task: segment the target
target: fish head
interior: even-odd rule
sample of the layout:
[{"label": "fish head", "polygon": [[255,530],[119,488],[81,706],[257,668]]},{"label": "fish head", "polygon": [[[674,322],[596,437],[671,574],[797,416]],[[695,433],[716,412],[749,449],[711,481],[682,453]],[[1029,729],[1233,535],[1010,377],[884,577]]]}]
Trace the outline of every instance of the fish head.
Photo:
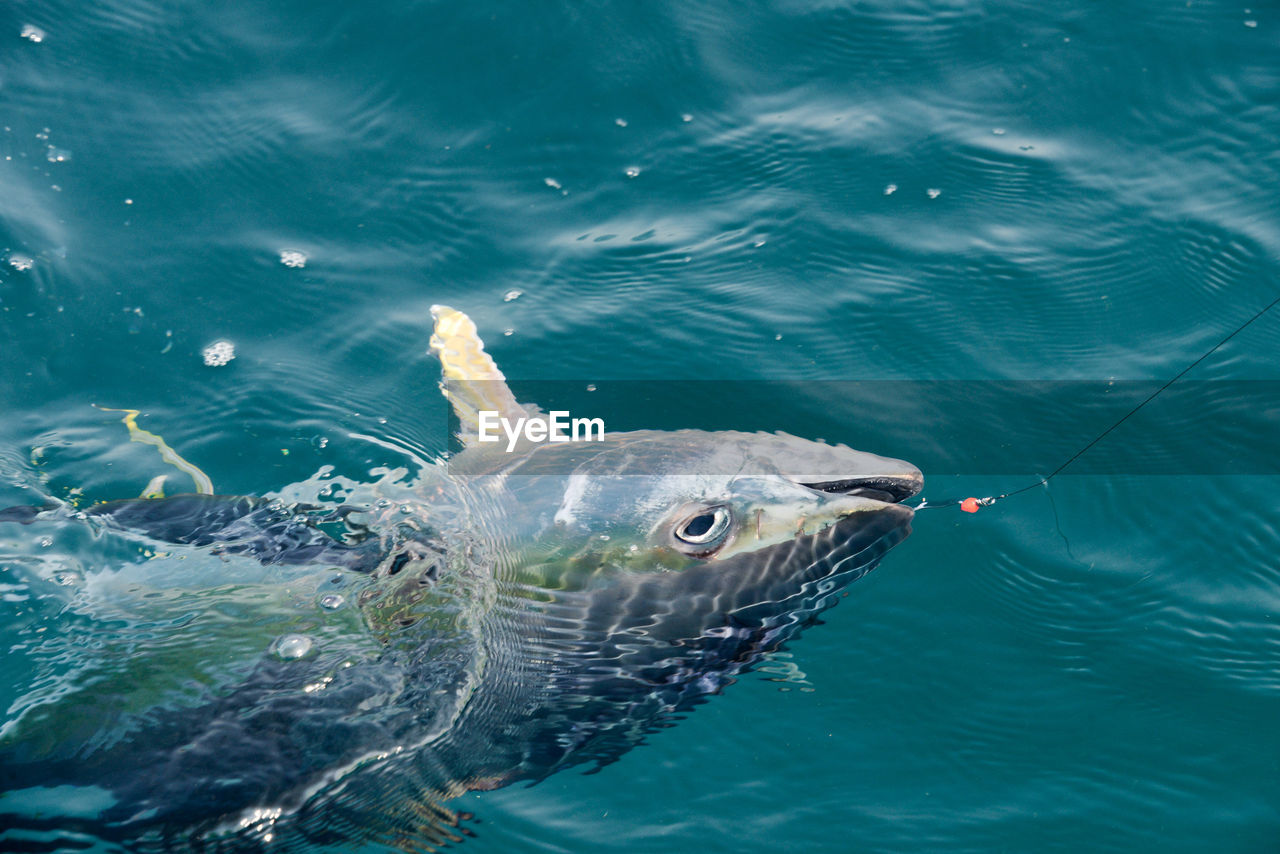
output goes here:
[{"label": "fish head", "polygon": [[870,570],[909,533],[914,510],[903,502],[922,487],[921,473],[905,462],[783,434],[682,430],[614,433],[600,441],[546,444],[524,449],[496,470],[486,457],[484,473],[465,475],[467,451],[451,463],[451,475],[465,484],[470,512],[488,546],[470,553],[491,556],[493,594],[483,618],[485,636],[505,641],[489,643],[475,727],[457,727],[449,742],[470,788],[490,788],[522,779],[535,780],[576,763],[608,764],[653,730],[711,696],[774,653],[838,600],[844,587]]},{"label": "fish head", "polygon": [[788,578],[838,572],[860,554],[867,565],[908,533],[913,509],[901,503],[921,489],[922,473],[907,462],[784,434],[683,430],[608,434],[603,441],[541,445],[522,454],[501,471],[501,490],[511,509],[503,518],[505,569],[522,574],[527,581],[560,589],[593,587],[627,575],[680,572],[703,566],[730,572],[757,569],[779,583]]}]

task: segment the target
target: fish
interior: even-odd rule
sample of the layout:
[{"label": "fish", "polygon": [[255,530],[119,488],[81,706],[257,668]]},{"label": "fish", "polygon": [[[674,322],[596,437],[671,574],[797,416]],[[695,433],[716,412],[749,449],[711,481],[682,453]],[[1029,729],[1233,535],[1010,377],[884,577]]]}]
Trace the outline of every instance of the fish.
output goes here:
[{"label": "fish", "polygon": [[[13,825],[10,840],[95,840],[130,851],[284,851],[365,844],[420,851],[457,842],[473,832],[470,817],[449,805],[463,793],[536,782],[569,767],[600,770],[781,651],[910,532],[913,509],[903,502],[921,490],[923,475],[907,462],[782,433],[685,430],[608,432],[582,441],[484,441],[482,424],[544,416],[538,407],[518,401],[466,313],[436,305],[430,350],[437,356],[458,439],[456,452],[409,470],[387,470],[365,482],[324,472],[261,497],[199,493],[119,500],[78,509],[57,502],[0,510],[0,537],[30,526],[93,545],[82,574],[63,587],[31,566],[29,583],[53,602],[29,651],[37,670],[0,724],[0,825]],[[146,441],[180,458],[149,432]]]}]

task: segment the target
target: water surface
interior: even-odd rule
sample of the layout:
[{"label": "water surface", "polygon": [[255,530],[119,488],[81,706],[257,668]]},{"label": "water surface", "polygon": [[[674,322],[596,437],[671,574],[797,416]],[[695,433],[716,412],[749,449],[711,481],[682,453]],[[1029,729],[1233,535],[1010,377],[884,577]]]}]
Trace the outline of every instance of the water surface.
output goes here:
[{"label": "water surface", "polygon": [[[1073,410],[1007,408],[996,425],[958,419],[960,405],[848,406],[845,381],[1164,381],[1277,296],[1280,279],[1280,19],[1274,6],[1192,3],[853,2],[521,4],[266,2],[235,7],[125,0],[88,6],[57,1],[0,8],[0,505],[29,503],[37,491],[89,502],[135,495],[164,467],[100,406],[132,408],[227,493],[264,493],[328,467],[357,479],[399,460],[387,443],[430,456],[449,447],[436,365],[427,352],[430,305],[447,302],[474,316],[496,360],[515,382],[656,380],[677,390],[655,417],[693,427],[774,426],[806,435],[803,412],[827,414],[813,436],[940,467],[926,468],[930,497],[987,495],[1033,482],[1041,468],[981,470],[992,449],[1086,445],[1098,428]],[[1171,416],[1132,423],[1108,438],[1107,461],[973,516],[945,510],[919,513],[912,537],[790,650],[802,683],[750,677],[603,771],[462,798],[483,820],[468,847],[481,851],[740,851],[745,843],[789,850],[1271,851],[1280,837],[1280,570],[1271,421],[1199,425]],[[37,634],[60,630],[56,600],[33,600],[27,574],[98,573],[69,538],[48,549],[1,529],[0,706],[28,691]],[[1229,389],[1276,377],[1280,319],[1268,314],[1187,375]],[[656,413],[648,401],[614,394],[605,420],[639,426]],[[737,381],[758,390],[703,406],[693,381]],[[206,367],[201,351],[219,339],[234,343],[234,361]],[[1228,464],[1197,465],[1195,446],[1207,441]]]}]

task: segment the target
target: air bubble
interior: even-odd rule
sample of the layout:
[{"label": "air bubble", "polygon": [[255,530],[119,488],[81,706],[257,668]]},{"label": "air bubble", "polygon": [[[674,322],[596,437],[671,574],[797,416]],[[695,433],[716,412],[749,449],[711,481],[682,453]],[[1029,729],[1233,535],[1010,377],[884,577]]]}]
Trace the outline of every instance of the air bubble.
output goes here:
[{"label": "air bubble", "polygon": [[339,594],[327,594],[320,599],[320,603],[321,607],[327,610],[335,610],[341,607],[345,602],[345,598]]},{"label": "air bubble", "polygon": [[544,180],[545,185],[550,188],[558,190],[562,189],[562,185],[555,179],[547,176]]},{"label": "air bubble", "polygon": [[884,187],[883,194],[887,196],[892,194],[897,191],[898,187],[896,184],[889,184]]},{"label": "air bubble", "polygon": [[23,26],[21,31],[20,36],[34,43],[40,43],[45,39],[46,35],[45,31],[33,25],[28,24]]},{"label": "air bubble", "polygon": [[299,250],[283,250],[279,253],[280,261],[284,266],[292,268],[300,268],[305,267],[307,260],[307,255]]},{"label": "air bubble", "polygon": [[941,189],[935,188],[930,188],[925,191],[930,199],[934,199],[938,198],[941,194]]},{"label": "air bubble", "polygon": [[15,253],[10,255],[8,261],[11,266],[19,271],[27,271],[31,270],[34,264],[34,259],[26,255]]},{"label": "air bubble", "polygon": [[234,344],[226,340],[219,340],[206,347],[202,352],[204,364],[208,366],[224,366],[235,358]]},{"label": "air bubble", "polygon": [[628,126],[628,123],[626,119],[620,117],[615,119],[615,125],[621,128],[624,128]]},{"label": "air bubble", "polygon": [[523,292],[517,289],[512,289],[505,293],[503,297],[503,302],[510,302],[515,300],[522,296]]},{"label": "air bubble", "polygon": [[624,170],[627,177],[633,179],[639,176],[641,172],[640,168],[636,166],[629,166]]},{"label": "air bubble", "polygon": [[302,658],[312,651],[315,643],[308,636],[299,634],[287,634],[278,639],[275,645],[275,655],[284,660],[296,660]]}]

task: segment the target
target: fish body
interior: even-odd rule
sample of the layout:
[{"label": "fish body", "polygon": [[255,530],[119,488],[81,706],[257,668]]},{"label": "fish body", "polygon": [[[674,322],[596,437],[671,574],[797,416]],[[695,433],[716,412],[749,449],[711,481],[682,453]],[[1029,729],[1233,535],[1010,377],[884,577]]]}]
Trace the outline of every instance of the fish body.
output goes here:
[{"label": "fish body", "polygon": [[98,645],[59,678],[36,679],[0,727],[0,818],[20,818],[33,833],[85,833],[132,850],[276,850],[368,840],[411,846],[437,846],[463,833],[446,802],[462,793],[541,779],[567,766],[607,764],[780,648],[909,533],[912,510],[900,502],[921,489],[921,473],[907,463],[786,435],[687,430],[618,432],[593,442],[479,442],[482,412],[522,418],[538,410],[517,402],[465,314],[437,306],[433,344],[465,448],[412,477],[385,476],[375,483],[325,479],[343,498],[319,502],[318,479],[263,498],[195,495],[113,502],[76,514],[57,507],[0,510],[0,523],[92,528],[100,541],[127,540],[146,557],[87,572],[36,657],[65,670],[81,645]]}]

